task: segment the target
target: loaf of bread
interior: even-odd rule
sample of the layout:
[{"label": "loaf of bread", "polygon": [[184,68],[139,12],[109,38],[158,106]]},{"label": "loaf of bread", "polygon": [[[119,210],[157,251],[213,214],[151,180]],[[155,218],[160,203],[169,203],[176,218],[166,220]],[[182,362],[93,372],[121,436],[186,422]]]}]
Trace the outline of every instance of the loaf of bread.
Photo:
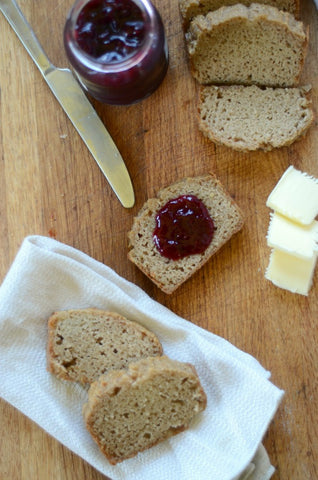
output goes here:
[{"label": "loaf of bread", "polygon": [[[213,174],[200,176],[185,178],[159,191],[157,197],[149,199],[144,205],[134,220],[132,228],[128,235],[131,249],[128,254],[128,258],[133,262],[160,288],[169,295],[175,290],[201,267],[230,239],[232,235],[240,230],[243,225],[243,213]],[[209,213],[214,223],[215,229],[213,238],[206,250],[202,253],[187,256],[178,260],[172,260],[160,254],[154,242],[153,233],[156,226],[156,213],[169,201],[183,195],[193,195],[203,202]]]},{"label": "loaf of bread", "polygon": [[83,406],[83,413],[87,429],[111,464],[115,464],[131,457],[186,429],[195,415],[204,410],[206,406],[206,396],[193,365],[176,361],[165,356],[159,357],[143,359],[129,366],[127,370],[114,371],[102,376],[90,386],[88,402]]},{"label": "loaf of bread", "polygon": [[57,312],[52,315],[48,321],[47,370],[61,379],[79,382],[83,384],[91,383],[103,374],[110,370],[124,368],[131,362],[144,357],[162,355],[162,347],[158,339],[154,334],[135,322],[129,320],[114,312],[108,312],[96,309],[85,309],[81,310],[70,310]]},{"label": "loaf of bread", "polygon": [[[236,0],[179,0],[179,9],[181,14],[183,26],[185,30],[187,29],[191,20],[198,15],[205,15],[210,12],[226,6],[232,6],[238,3],[249,6],[253,3],[253,0],[240,0],[239,2]],[[279,10],[288,12],[292,14],[297,18],[299,17],[299,0],[260,0],[257,3],[274,6]]]},{"label": "loaf of bread", "polygon": [[249,7],[239,4],[229,7],[223,7],[214,12],[210,12],[206,16],[200,15],[193,19],[185,36],[189,55],[191,72],[196,79],[202,84],[235,84],[288,87],[297,85],[305,58],[308,40],[307,35],[302,22],[296,21],[294,16],[269,5],[253,4]]},{"label": "loaf of bread", "polygon": [[260,88],[256,86],[204,86],[200,88],[199,109],[199,127],[204,134],[216,144],[222,144],[240,151],[258,150],[259,149],[266,150],[289,145],[304,134],[312,123],[314,118],[311,103],[306,97],[307,91],[303,88]]}]

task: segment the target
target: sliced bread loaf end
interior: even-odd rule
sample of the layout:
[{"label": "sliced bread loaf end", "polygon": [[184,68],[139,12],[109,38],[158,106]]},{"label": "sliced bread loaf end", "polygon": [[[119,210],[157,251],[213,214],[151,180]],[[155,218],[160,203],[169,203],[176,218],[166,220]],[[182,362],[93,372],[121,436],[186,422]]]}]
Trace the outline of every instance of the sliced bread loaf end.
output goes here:
[{"label": "sliced bread loaf end", "polygon": [[48,322],[47,365],[48,371],[62,379],[84,383],[91,383],[101,375],[110,370],[124,368],[132,361],[149,356],[162,355],[162,347],[157,337],[151,332],[136,322],[131,321],[116,313],[95,309],[84,309],[82,310],[70,310],[57,312],[52,315]]},{"label": "sliced bread loaf end", "polygon": [[225,145],[239,151],[268,150],[289,145],[306,133],[314,119],[311,103],[307,98],[307,90],[303,88],[260,88],[256,86],[207,86],[200,89],[199,110],[199,128],[207,137],[215,143]]},{"label": "sliced bread loaf end", "polygon": [[288,87],[297,85],[305,58],[308,40],[308,36],[302,23],[298,21],[290,14],[268,5],[253,4],[249,7],[238,4],[233,6],[221,8],[204,16],[200,15],[193,19],[186,35],[191,71],[194,77],[202,84],[235,84]]},{"label": "sliced bread loaf end", "polygon": [[88,403],[83,406],[83,413],[87,428],[102,452],[107,458],[111,464],[115,464],[133,456],[186,429],[195,415],[206,408],[206,396],[193,365],[176,361],[164,356],[160,357],[144,359],[129,365],[128,370],[114,371],[101,377],[90,386]]}]

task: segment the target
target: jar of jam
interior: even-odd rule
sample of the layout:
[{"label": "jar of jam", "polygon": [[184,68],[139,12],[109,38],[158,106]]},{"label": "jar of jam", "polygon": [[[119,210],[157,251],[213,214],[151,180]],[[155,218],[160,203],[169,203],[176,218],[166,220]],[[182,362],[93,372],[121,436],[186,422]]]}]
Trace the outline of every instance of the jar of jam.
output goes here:
[{"label": "jar of jam", "polygon": [[64,30],[64,43],[67,56],[80,81],[89,94],[103,103],[121,105],[128,105],[144,99],[157,89],[164,78],[168,67],[168,51],[163,22],[157,10],[149,0],[77,0],[67,18]]}]

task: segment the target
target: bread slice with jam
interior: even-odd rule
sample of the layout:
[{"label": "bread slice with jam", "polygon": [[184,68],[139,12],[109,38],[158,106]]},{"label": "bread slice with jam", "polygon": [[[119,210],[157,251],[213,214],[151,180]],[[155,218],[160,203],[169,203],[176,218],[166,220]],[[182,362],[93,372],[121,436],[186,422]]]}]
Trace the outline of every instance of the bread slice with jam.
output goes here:
[{"label": "bread slice with jam", "polygon": [[[167,294],[171,294],[184,282],[188,279],[210,259],[232,236],[243,227],[243,215],[241,210],[214,175],[209,174],[200,176],[185,178],[159,191],[156,198],[152,198],[147,201],[134,219],[131,230],[128,235],[130,249],[127,257],[162,290]],[[158,224],[158,213],[166,207],[169,214],[169,202],[185,196],[193,196],[199,200],[207,210],[209,216],[213,223],[213,234],[210,242],[201,253],[191,253],[178,259],[173,259],[162,253],[155,242],[154,234]],[[193,225],[191,215],[183,214],[180,220],[189,230],[185,234],[179,233],[179,237],[186,237],[187,245],[191,247],[191,229],[196,242],[200,241]],[[167,242],[178,244],[178,240],[166,238]],[[207,233],[202,230],[202,237]],[[179,221],[174,218],[175,224]],[[187,212],[191,211],[190,207]]]}]

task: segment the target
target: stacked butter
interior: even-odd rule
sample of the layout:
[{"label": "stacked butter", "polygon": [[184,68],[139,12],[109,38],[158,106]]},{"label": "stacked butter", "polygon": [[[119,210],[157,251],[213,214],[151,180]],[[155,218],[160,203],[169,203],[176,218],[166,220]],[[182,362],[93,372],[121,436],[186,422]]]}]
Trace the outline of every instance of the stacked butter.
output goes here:
[{"label": "stacked butter", "polygon": [[266,0],[260,3],[243,2],[235,3],[231,0],[178,0],[184,29],[190,64],[191,73],[200,84],[199,113],[199,127],[205,135],[217,144],[223,144],[240,151],[245,151],[261,149],[266,150],[289,145],[305,133],[313,121],[313,115],[308,95],[310,88],[298,86],[307,51],[308,39],[308,31],[300,21],[296,20],[299,8],[298,2],[270,1]]},{"label": "stacked butter", "polygon": [[273,210],[267,236],[267,243],[272,249],[270,260],[265,276],[277,286],[295,293],[307,295],[311,287],[318,254],[318,223],[315,219],[318,213],[318,180],[290,166],[285,172],[268,198],[266,205]]}]

